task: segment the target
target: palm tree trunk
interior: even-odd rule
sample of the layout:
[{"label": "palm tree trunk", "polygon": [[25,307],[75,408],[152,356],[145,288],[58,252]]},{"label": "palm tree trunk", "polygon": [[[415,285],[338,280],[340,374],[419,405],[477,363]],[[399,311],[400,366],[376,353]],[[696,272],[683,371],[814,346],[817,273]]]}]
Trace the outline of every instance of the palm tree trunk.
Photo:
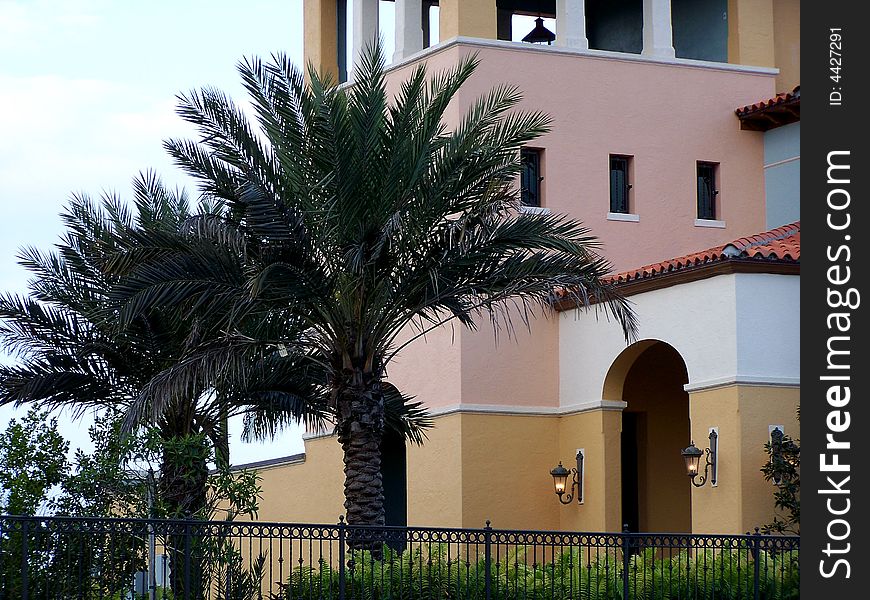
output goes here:
[{"label": "palm tree trunk", "polygon": [[[183,436],[164,440],[159,491],[161,500],[168,516],[174,519],[207,519],[206,511],[207,501],[206,490],[208,475],[208,451],[204,438],[197,436]],[[202,592],[203,550],[200,530],[176,526],[167,539],[170,575],[170,587],[176,598],[184,597],[185,590],[197,597]]]},{"label": "palm tree trunk", "polygon": [[[384,428],[384,402],[379,379],[357,369],[349,382],[340,392],[338,398],[338,439],[344,451],[345,493],[345,508],[348,525],[385,525],[383,486],[381,471],[381,444]],[[356,541],[350,539],[351,548],[370,550],[379,558],[383,540]]]}]

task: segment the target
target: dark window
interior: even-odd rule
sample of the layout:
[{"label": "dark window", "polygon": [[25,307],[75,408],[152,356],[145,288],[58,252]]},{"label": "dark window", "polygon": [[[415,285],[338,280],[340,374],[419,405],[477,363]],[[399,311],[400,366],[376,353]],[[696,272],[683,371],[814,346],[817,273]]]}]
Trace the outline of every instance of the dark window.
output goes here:
[{"label": "dark window", "polygon": [[541,151],[536,149],[523,149],[521,152],[521,161],[522,165],[521,174],[521,201],[524,206],[541,207],[541,182],[542,178],[540,173]]},{"label": "dark window", "polygon": [[698,219],[713,220],[716,218],[716,196],[719,192],[716,188],[716,165],[712,163],[703,163],[699,162],[697,166],[697,187]]},{"label": "dark window", "polygon": [[627,214],[630,212],[629,208],[629,191],[631,188],[629,181],[629,157],[611,155],[610,160],[610,212]]}]

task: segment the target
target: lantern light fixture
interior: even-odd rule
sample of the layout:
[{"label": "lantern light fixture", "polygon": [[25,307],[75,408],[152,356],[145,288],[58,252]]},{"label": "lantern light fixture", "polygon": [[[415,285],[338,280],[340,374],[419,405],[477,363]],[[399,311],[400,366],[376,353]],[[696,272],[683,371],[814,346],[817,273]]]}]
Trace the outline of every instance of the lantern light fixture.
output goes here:
[{"label": "lantern light fixture", "polygon": [[[561,461],[550,472],[554,482],[554,490],[562,504],[570,504],[576,498],[578,504],[583,504],[584,461],[586,452],[582,449],[578,449],[576,456],[576,467],[569,470],[563,466]],[[570,487],[568,484],[569,477],[571,477]]]},{"label": "lantern light fixture", "polygon": [[[686,469],[686,473],[690,478],[693,485],[697,487],[702,487],[709,480],[712,486],[716,486],[717,480],[717,466],[718,434],[715,429],[711,429],[709,436],[709,447],[702,451],[691,442],[690,446],[682,450],[681,454],[685,462]],[[704,473],[700,476],[700,459],[705,455]]]},{"label": "lantern light fixture", "polygon": [[535,26],[522,40],[523,42],[532,43],[545,43],[550,46],[556,38],[555,34],[544,26],[544,19],[539,16],[535,20]]}]

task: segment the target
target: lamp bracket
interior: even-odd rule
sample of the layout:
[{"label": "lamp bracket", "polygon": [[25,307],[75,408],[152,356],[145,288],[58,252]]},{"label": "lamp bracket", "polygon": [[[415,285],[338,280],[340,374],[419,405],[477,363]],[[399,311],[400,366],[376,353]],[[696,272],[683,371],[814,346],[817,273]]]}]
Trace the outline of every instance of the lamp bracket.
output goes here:
[{"label": "lamp bracket", "polygon": [[583,495],[583,481],[585,453],[584,449],[578,449],[576,455],[577,468],[573,468],[569,471],[572,475],[572,482],[568,491],[558,494],[560,503],[568,505],[576,498],[578,504],[583,504],[584,500]]},{"label": "lamp bracket", "polygon": [[711,428],[709,435],[709,447],[704,450],[705,460],[704,475],[696,476],[691,479],[692,484],[696,487],[701,487],[706,484],[709,478],[712,486],[716,486],[717,482],[717,465],[718,441],[718,433],[717,428]]}]

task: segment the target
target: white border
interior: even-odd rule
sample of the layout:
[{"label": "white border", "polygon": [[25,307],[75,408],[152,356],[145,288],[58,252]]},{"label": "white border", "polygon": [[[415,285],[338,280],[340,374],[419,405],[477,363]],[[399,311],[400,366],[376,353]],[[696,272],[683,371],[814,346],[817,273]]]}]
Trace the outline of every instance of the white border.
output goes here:
[{"label": "white border", "polygon": [[621,213],[607,212],[607,220],[612,221],[635,222],[639,222],[639,215],[632,213]]},{"label": "white border", "polygon": [[655,57],[638,54],[607,51],[603,50],[570,48],[561,46],[548,46],[500,40],[496,40],[463,36],[456,36],[424,49],[388,66],[388,72],[428,57],[436,53],[461,44],[498,49],[532,52],[539,52],[564,55],[582,56],[599,60],[614,60],[622,62],[659,64],[684,68],[705,69],[769,76],[779,75],[780,70],[775,68],[679,58],[667,58]]}]

